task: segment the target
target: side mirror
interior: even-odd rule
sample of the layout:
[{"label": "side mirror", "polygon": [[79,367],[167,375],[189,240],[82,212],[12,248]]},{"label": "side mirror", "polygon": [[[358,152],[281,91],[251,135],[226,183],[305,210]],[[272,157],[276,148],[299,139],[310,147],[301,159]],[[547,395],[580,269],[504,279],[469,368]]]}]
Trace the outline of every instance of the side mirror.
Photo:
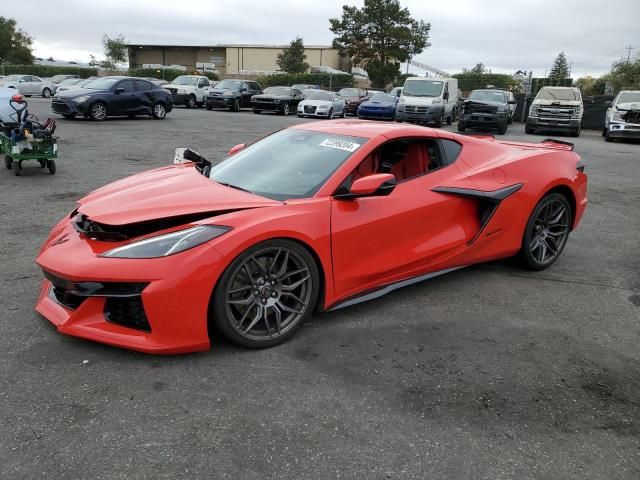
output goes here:
[{"label": "side mirror", "polygon": [[445,100],[445,101],[449,99],[449,93],[447,92],[446,91],[443,95],[443,100]]},{"label": "side mirror", "polygon": [[398,97],[398,98],[402,95],[402,91],[400,90],[399,89],[396,93],[396,97]]},{"label": "side mirror", "polygon": [[229,150],[227,155],[230,156],[235,154],[242,150],[246,147],[246,144],[242,143],[243,144],[238,144],[233,147]]},{"label": "side mirror", "polygon": [[353,182],[348,193],[342,193],[333,196],[337,199],[349,200],[354,198],[372,196],[385,196],[390,194],[394,189],[396,185],[396,179],[394,175],[387,173],[383,173],[379,174],[374,174],[362,177]]},{"label": "side mirror", "polygon": [[612,101],[606,101],[605,103],[604,101],[604,106],[608,108],[612,106]]},{"label": "side mirror", "polygon": [[125,91],[125,89],[121,87],[114,89],[114,94],[118,95],[119,94]]}]

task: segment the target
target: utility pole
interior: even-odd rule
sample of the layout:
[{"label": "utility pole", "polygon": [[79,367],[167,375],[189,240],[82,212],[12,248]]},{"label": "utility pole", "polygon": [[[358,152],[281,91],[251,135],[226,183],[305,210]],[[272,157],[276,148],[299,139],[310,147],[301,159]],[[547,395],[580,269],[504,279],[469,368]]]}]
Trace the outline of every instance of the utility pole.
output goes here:
[{"label": "utility pole", "polygon": [[630,62],[631,50],[636,49],[630,45],[624,48],[628,50],[627,61],[628,64]]}]

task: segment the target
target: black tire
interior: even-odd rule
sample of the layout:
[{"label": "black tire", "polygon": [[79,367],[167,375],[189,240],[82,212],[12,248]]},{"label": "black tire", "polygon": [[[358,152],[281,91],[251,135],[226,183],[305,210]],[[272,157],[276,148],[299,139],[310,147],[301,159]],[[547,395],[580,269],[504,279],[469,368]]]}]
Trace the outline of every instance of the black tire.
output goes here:
[{"label": "black tire", "polygon": [[443,126],[444,118],[444,112],[443,112],[440,117],[435,123],[435,127],[437,128],[441,128]]},{"label": "black tire", "polygon": [[210,104],[206,104],[206,109],[210,111],[211,110],[213,109],[213,106]]},{"label": "black tire", "polygon": [[317,302],[320,278],[317,266],[311,254],[302,246],[294,241],[283,239],[275,239],[258,243],[241,254],[229,265],[220,278],[212,296],[213,323],[224,336],[236,344],[250,348],[267,348],[283,342],[293,336],[303,323],[311,316]]},{"label": "black tire", "polygon": [[578,129],[574,129],[570,131],[570,136],[573,137],[579,137],[581,129],[579,127]]},{"label": "black tire", "polygon": [[47,87],[45,87],[42,92],[42,97],[45,98],[50,98],[52,93],[50,89]]},{"label": "black tire", "polygon": [[15,176],[20,176],[22,167],[21,166],[21,162],[17,161],[14,161],[13,164],[13,171]]},{"label": "black tire", "polygon": [[56,165],[55,160],[48,160],[46,164],[47,167],[50,174],[52,175],[56,173]]},{"label": "black tire", "polygon": [[509,125],[513,124],[513,115],[509,115],[508,117],[507,124]]},{"label": "black tire", "polygon": [[107,108],[105,104],[101,102],[96,102],[90,107],[89,112],[89,117],[94,121],[104,121],[107,117]]},{"label": "black tire", "polygon": [[157,103],[153,105],[152,115],[154,119],[157,119],[162,120],[166,118],[166,109],[165,105],[161,102]]},{"label": "black tire", "polygon": [[608,131],[606,127],[604,129],[603,127],[602,133],[602,137],[606,137]]},{"label": "black tire", "polygon": [[40,167],[43,168],[47,167],[47,160],[38,160]]},{"label": "black tire", "polygon": [[329,113],[328,111],[327,119],[333,119],[333,108],[330,108]]},{"label": "black tire", "polygon": [[259,110],[253,109],[253,113],[256,114],[261,114],[261,110]]},{"label": "black tire", "polygon": [[11,170],[13,166],[13,162],[12,158],[8,155],[5,155],[5,165],[6,169]]},{"label": "black tire", "polygon": [[341,115],[341,118],[346,118],[346,108],[343,108]]},{"label": "black tire", "polygon": [[197,103],[195,95],[191,94],[190,94],[188,98],[187,102],[185,106],[190,109],[196,107]]},{"label": "black tire", "polygon": [[606,131],[605,138],[605,142],[614,142],[614,138],[610,136],[610,133],[608,129]]},{"label": "black tire", "polygon": [[74,119],[76,115],[77,114],[71,113],[73,114],[63,114],[62,116],[67,119]]},{"label": "black tire", "polygon": [[535,270],[539,270],[549,267],[558,259],[565,246],[571,229],[572,211],[569,202],[565,196],[559,193],[550,193],[541,199],[534,209],[526,225],[521,247],[520,255],[526,267]]},{"label": "black tire", "polygon": [[203,107],[205,103],[204,98],[202,102],[197,102],[197,108],[201,108]]},{"label": "black tire", "polygon": [[453,122],[453,113],[452,111],[452,115],[448,116],[446,121],[447,125],[451,125]]},{"label": "black tire", "polygon": [[528,134],[535,134],[535,129],[531,127],[527,124],[525,124],[525,133]]},{"label": "black tire", "polygon": [[288,103],[284,103],[283,108],[281,113],[285,116],[288,116],[290,112],[290,107]]},{"label": "black tire", "polygon": [[233,103],[230,109],[233,112],[239,112],[240,108],[240,102],[237,98],[233,100]]},{"label": "black tire", "polygon": [[466,127],[464,123],[459,121],[458,122],[458,131],[460,132],[464,132],[466,131]]},{"label": "black tire", "polygon": [[502,135],[506,134],[507,130],[507,124],[505,120],[505,123],[501,125],[499,123],[497,130],[498,134]]}]

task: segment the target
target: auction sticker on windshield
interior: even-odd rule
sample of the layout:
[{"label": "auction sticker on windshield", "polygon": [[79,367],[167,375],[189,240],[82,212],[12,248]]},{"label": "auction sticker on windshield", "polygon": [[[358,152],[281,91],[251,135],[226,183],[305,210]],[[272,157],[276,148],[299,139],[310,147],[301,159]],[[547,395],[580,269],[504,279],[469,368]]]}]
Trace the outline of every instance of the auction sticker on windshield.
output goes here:
[{"label": "auction sticker on windshield", "polygon": [[356,151],[361,145],[357,143],[347,141],[333,138],[328,138],[324,140],[318,145],[325,147],[333,148],[342,150],[347,151],[352,153]]}]

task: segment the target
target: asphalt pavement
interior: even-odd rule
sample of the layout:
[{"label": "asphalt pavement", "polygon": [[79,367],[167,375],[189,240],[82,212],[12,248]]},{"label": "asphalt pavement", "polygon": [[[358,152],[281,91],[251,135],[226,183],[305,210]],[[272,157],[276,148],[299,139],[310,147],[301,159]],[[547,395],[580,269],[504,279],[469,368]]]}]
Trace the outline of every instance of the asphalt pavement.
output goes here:
[{"label": "asphalt pavement", "polygon": [[[0,478],[5,479],[467,479],[639,479],[640,470],[640,143],[605,143],[599,132],[584,131],[579,138],[554,137],[574,142],[589,175],[589,210],[556,265],[542,272],[525,271],[512,261],[495,262],[468,268],[397,291],[379,299],[331,313],[316,314],[289,343],[267,350],[249,351],[215,338],[210,352],[170,357],[145,355],[64,336],[33,311],[42,275],[33,260],[53,224],[73,209],[76,200],[90,190],[130,174],[171,163],[175,147],[188,146],[216,161],[231,147],[304,120],[273,115],[177,108],[163,122],[150,119],[110,119],[102,123],[58,118],[59,156],[56,176],[27,163],[20,178],[3,169],[0,173]],[[537,142],[550,135],[525,135],[522,124],[513,124],[504,138]],[[30,110],[42,119],[50,115],[49,100],[30,98]]]}]

